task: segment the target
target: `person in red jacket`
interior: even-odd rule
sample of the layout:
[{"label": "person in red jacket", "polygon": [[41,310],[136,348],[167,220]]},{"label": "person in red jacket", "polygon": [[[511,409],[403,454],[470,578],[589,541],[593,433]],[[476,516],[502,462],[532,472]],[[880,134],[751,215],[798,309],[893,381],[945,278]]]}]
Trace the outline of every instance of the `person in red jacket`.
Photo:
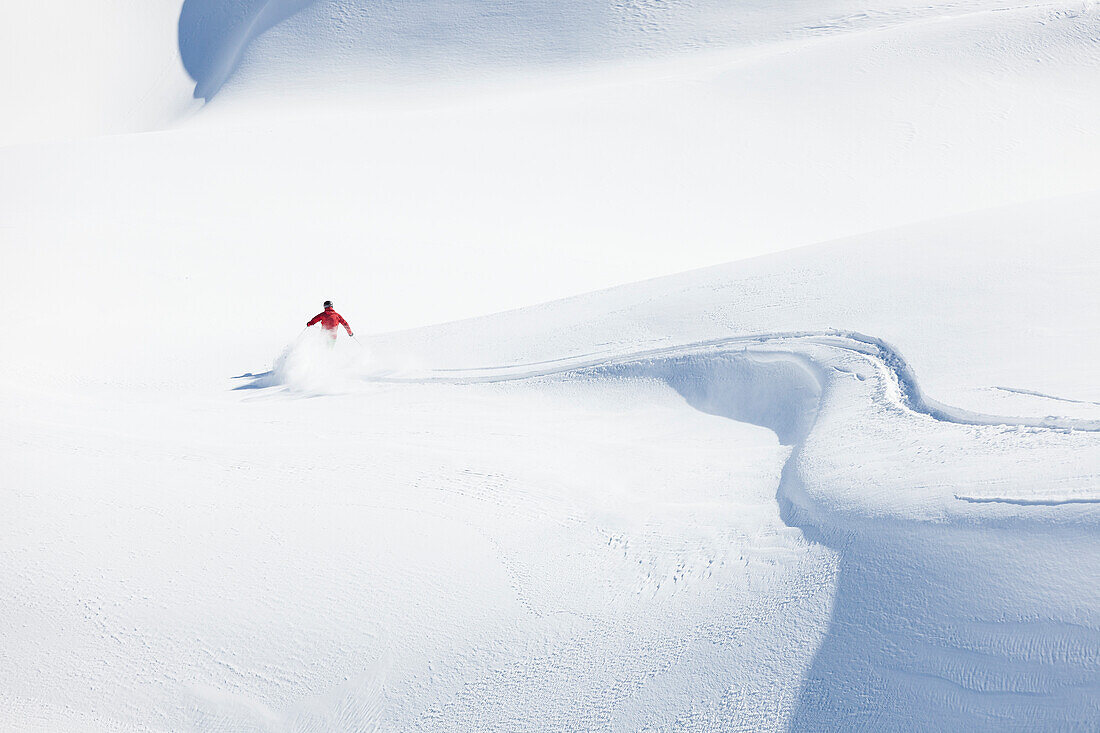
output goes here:
[{"label": "person in red jacket", "polygon": [[339,326],[343,325],[350,337],[354,335],[347,321],[339,314],[334,309],[331,301],[325,301],[323,312],[315,316],[307,324],[307,328],[320,322],[323,330],[329,335],[333,343],[335,343]]}]

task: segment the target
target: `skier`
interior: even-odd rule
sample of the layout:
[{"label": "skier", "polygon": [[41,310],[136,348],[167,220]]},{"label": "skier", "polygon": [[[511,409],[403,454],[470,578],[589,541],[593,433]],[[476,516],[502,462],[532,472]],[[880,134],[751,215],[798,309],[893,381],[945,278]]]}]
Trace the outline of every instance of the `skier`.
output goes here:
[{"label": "skier", "polygon": [[334,345],[337,338],[338,326],[343,325],[350,337],[354,336],[347,321],[339,314],[334,310],[332,302],[326,300],[324,303],[324,308],[323,312],[315,316],[306,324],[309,328],[320,321],[322,328],[330,337],[331,341],[330,345]]}]

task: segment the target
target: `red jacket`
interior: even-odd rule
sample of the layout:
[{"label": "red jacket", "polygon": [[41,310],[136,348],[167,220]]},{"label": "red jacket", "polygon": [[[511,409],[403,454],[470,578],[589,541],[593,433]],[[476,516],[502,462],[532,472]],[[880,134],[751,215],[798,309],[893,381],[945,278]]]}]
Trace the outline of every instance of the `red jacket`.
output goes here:
[{"label": "red jacket", "polygon": [[331,332],[334,339],[339,325],[343,325],[347,331],[349,336],[353,335],[349,325],[343,317],[335,311],[332,307],[327,307],[324,311],[313,318],[307,324],[308,327],[320,322],[323,329]]}]

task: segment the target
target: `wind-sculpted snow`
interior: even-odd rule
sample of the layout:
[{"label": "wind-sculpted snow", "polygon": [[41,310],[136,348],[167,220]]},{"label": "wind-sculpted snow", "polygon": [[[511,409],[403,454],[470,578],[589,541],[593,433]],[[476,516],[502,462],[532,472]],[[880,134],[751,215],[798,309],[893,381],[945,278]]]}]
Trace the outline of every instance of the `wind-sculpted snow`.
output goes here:
[{"label": "wind-sculpted snow", "polygon": [[315,0],[185,0],[181,10],[178,26],[178,41],[183,64],[196,83],[194,97],[208,100],[214,96],[236,68],[249,44],[268,29],[315,2]]},{"label": "wind-sculpted snow", "polygon": [[[923,393],[913,369],[897,351],[880,339],[852,332],[802,332],[738,337],[623,354],[593,354],[557,361],[371,379],[377,381],[487,382],[558,379],[597,382],[662,381],[699,411],[770,428],[791,449],[776,494],[784,522],[840,554],[840,572],[829,630],[804,680],[790,724],[793,730],[1048,729],[1062,726],[1091,727],[1100,723],[1100,616],[1095,579],[1100,571],[1100,553],[1093,539],[1100,516],[1096,511],[1100,423],[1089,420],[1015,418],[980,414],[943,405]],[[1021,587],[1017,567],[1028,566],[1029,587]]]},{"label": "wind-sculpted snow", "polygon": [[[842,555],[831,628],[805,680],[791,726],[795,730],[868,730],[992,728],[1039,729],[1068,725],[1090,727],[1100,722],[1100,617],[1064,600],[1083,593],[1094,599],[1100,556],[1094,541],[1097,466],[1085,462],[1062,469],[1021,467],[1021,455],[1057,464],[1065,455],[1100,456],[1097,421],[1015,419],[970,413],[937,403],[923,394],[912,368],[887,343],[859,334],[772,335],[688,348],[582,369],[581,376],[658,378],[667,382],[697,409],[769,427],[793,447],[776,494],[784,520]],[[1000,494],[985,501],[1009,502],[1021,507],[1026,516],[985,516],[986,529],[974,526],[974,497],[957,495],[972,485],[997,485]],[[927,519],[896,509],[909,504],[920,506],[937,493],[927,483],[943,479],[943,465],[956,466],[945,479],[955,487]],[[1012,568],[1018,562],[1032,567],[1030,589],[1021,588]],[[1086,493],[1042,497],[1041,483]],[[970,462],[949,458],[953,449],[972,457]],[[924,453],[902,448],[912,442],[926,446]],[[1037,518],[1025,514],[1037,509],[1048,513]]]},{"label": "wind-sculpted snow", "polygon": [[785,4],[699,0],[684,2],[616,2],[604,0],[423,0],[385,3],[372,0],[186,0],[180,20],[180,46],[188,69],[200,84],[195,96],[212,96],[234,71],[247,49],[252,62],[242,69],[243,85],[282,95],[303,78],[311,88],[330,87],[329,92],[355,86],[357,78],[381,74],[395,78],[440,77],[477,70],[590,64],[679,54],[711,48],[760,48],[772,43],[787,44],[891,29],[946,19],[964,23],[996,11],[1018,10],[1000,0],[936,2],[918,7],[890,0],[858,13],[845,3]]},{"label": "wind-sculpted snow", "polygon": [[[416,381],[452,382],[490,382],[548,376],[594,367],[612,368],[641,360],[669,359],[692,353],[724,355],[732,351],[743,353],[754,345],[780,343],[802,349],[801,345],[832,347],[842,351],[867,356],[889,373],[900,403],[914,412],[926,415],[942,422],[966,425],[1000,425],[1100,432],[1100,420],[1076,419],[1054,416],[1039,419],[986,414],[945,405],[925,395],[919,384],[914,370],[898,351],[884,340],[852,331],[798,331],[730,337],[645,350],[632,353],[610,353],[576,356],[553,361],[492,367],[437,370],[426,376],[401,378]],[[669,382],[679,382],[680,377],[672,375]],[[773,429],[775,424],[757,423]]]},{"label": "wind-sculpted snow", "polygon": [[[286,65],[281,74],[300,72],[299,67],[326,66],[324,53],[335,54],[338,60],[327,65],[341,69],[339,74],[353,76],[359,65],[399,61],[412,67],[425,62],[436,68],[494,60],[497,64],[542,61],[582,56],[600,47],[599,38],[605,36],[609,14],[632,16],[631,10],[584,1],[546,3],[542,0],[412,2],[389,4],[351,0],[331,0],[320,7],[316,17],[289,32],[282,42],[293,48],[269,53],[268,65]],[[211,99],[235,71],[252,42],[272,28],[310,6],[317,4],[317,0],[185,0],[179,19],[179,47],[186,70],[196,82],[194,97]]]},{"label": "wind-sculpted snow", "polygon": [[812,364],[797,354],[786,352],[746,351],[731,353],[719,353],[701,359],[690,355],[641,361],[595,368],[601,376],[659,378],[677,391],[693,407],[703,412],[765,427],[773,431],[783,445],[796,445],[808,435],[816,418],[821,392],[821,385]]}]

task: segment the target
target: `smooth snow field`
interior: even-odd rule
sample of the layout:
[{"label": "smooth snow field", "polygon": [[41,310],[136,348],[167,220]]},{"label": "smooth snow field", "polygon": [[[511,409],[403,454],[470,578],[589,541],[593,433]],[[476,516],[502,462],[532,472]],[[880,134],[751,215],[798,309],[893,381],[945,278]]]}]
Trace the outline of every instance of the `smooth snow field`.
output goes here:
[{"label": "smooth snow field", "polygon": [[[0,377],[0,730],[31,731],[1025,731],[1100,730],[1100,11],[1096,2],[885,2],[627,1],[71,0],[0,7],[0,225],[3,332]],[[335,343],[305,324],[329,297],[357,333]]]}]

